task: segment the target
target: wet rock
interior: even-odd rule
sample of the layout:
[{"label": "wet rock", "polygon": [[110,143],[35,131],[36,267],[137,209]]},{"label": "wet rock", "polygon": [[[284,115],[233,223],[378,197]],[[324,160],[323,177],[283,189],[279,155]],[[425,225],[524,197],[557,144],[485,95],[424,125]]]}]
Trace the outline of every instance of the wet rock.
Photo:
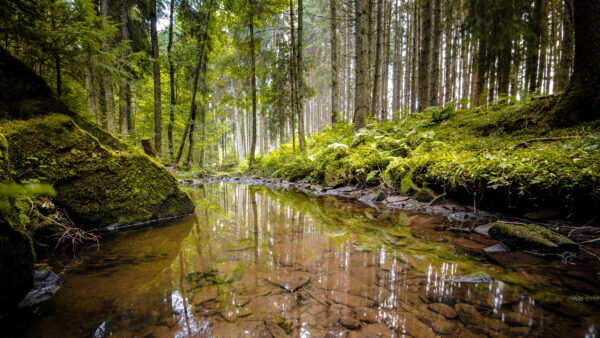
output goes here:
[{"label": "wet rock", "polygon": [[451,307],[450,306],[443,303],[433,303],[428,305],[428,308],[433,311],[442,315],[447,319],[454,319],[458,316],[457,315],[456,311]]},{"label": "wet rock", "polygon": [[376,192],[368,194],[361,197],[358,200],[362,202],[369,203],[373,203],[383,201],[386,197],[385,193],[381,191]]},{"label": "wet rock", "polygon": [[491,226],[490,224],[485,224],[487,225],[482,225],[475,228],[473,230],[478,233],[487,236],[489,236],[489,233],[488,233]]},{"label": "wet rock", "polygon": [[38,269],[34,273],[34,279],[33,288],[21,301],[17,306],[23,308],[35,306],[51,298],[60,288],[64,282],[57,274],[50,270]]},{"label": "wet rock", "polygon": [[414,337],[427,338],[431,337],[432,338],[436,336],[429,327],[419,320],[414,314],[408,313],[404,313],[400,316],[405,318],[405,322],[404,326],[407,334]]},{"label": "wet rock", "polygon": [[446,320],[436,320],[432,322],[431,326],[434,331],[440,334],[448,335],[453,334],[455,325],[451,322]]},{"label": "wet rock", "polygon": [[537,326],[537,322],[528,316],[525,315],[520,313],[514,312],[510,312],[505,314],[504,315],[504,321],[509,324],[513,326],[522,326],[533,327]]},{"label": "wet rock", "polygon": [[448,279],[449,281],[457,283],[491,283],[495,280],[492,277],[484,273],[479,272],[481,273],[470,274],[472,275],[458,276],[452,277]]},{"label": "wet rock", "polygon": [[340,318],[340,324],[346,328],[348,329],[355,330],[360,328],[360,321],[356,315],[357,314],[347,314],[349,315],[345,315]]},{"label": "wet rock", "polygon": [[375,306],[375,302],[367,298],[362,297],[349,294],[345,292],[337,291],[332,291],[328,296],[331,301],[338,304],[342,304],[347,306],[356,308],[357,307],[371,307]]},{"label": "wet rock", "polygon": [[500,241],[512,248],[522,250],[531,250],[546,253],[552,253],[568,251],[577,251],[579,246],[567,238],[547,228],[537,225],[531,224],[520,226],[503,223],[491,223],[489,233],[491,237]]},{"label": "wet rock", "polygon": [[406,201],[411,197],[405,196],[388,196],[385,200],[385,202],[390,204]]},{"label": "wet rock", "polygon": [[476,308],[470,305],[462,303],[457,303],[455,306],[455,310],[462,323],[466,325],[479,325],[483,320],[482,315],[478,312]]},{"label": "wet rock", "polygon": [[388,327],[381,323],[376,323],[370,324],[364,327],[359,331],[354,331],[350,333],[348,337],[365,338],[389,337],[395,336],[394,335],[393,331],[388,328]]},{"label": "wet rock", "polygon": [[530,329],[529,327],[511,327],[509,331],[511,337],[525,337],[529,335]]},{"label": "wet rock", "polygon": [[504,244],[502,243],[498,243],[498,244],[487,247],[483,249],[485,253],[492,254],[502,253],[509,252],[510,250],[510,248]]}]

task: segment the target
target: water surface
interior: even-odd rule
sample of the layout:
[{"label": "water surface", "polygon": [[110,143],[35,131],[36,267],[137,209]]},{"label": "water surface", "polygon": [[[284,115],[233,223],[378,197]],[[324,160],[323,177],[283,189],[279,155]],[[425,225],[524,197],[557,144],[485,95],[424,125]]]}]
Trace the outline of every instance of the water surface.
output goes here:
[{"label": "water surface", "polygon": [[[481,249],[495,242],[479,234],[456,233],[438,230],[447,220],[417,213],[391,212],[333,198],[309,197],[303,194],[227,183],[212,183],[204,186],[188,188],[197,205],[195,215],[158,226],[127,231],[103,239],[99,250],[90,248],[80,255],[80,262],[70,267],[55,266],[55,270],[63,270],[65,284],[55,297],[30,314],[20,314],[5,331],[11,336],[50,337],[94,336],[99,337],[276,336],[393,336],[432,337],[444,335],[466,337],[528,336],[595,337],[599,323],[597,303],[576,301],[572,297],[599,294],[597,267],[576,261],[547,260],[522,253],[485,256]],[[467,283],[460,278],[474,274],[481,277],[492,276],[495,282]]]}]

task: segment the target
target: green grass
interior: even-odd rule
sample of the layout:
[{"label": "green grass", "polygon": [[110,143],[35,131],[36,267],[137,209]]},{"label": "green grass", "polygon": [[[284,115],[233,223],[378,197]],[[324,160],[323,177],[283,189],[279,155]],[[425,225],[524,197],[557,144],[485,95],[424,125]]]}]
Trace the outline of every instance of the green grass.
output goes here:
[{"label": "green grass", "polygon": [[[456,109],[451,105],[430,108],[423,113],[404,118],[398,122],[371,123],[355,133],[351,124],[337,124],[308,139],[308,149],[305,153],[293,152],[289,144],[256,160],[253,171],[261,175],[295,181],[304,180],[323,185],[354,184],[369,186],[380,185],[407,193],[425,186],[457,196],[492,203],[501,208],[537,209],[552,206],[570,210],[594,207],[600,205],[600,120],[565,128],[553,128],[547,122],[546,116],[556,97],[529,98],[516,104],[501,99],[491,105],[467,110]],[[246,172],[248,163],[243,163],[237,170]]]}]

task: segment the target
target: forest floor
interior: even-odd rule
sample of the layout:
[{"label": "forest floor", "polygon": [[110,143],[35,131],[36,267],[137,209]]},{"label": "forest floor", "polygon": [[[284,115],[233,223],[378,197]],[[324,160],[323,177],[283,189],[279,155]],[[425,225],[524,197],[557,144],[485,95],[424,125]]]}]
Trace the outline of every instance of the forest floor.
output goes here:
[{"label": "forest floor", "polygon": [[500,100],[491,105],[465,110],[451,106],[430,108],[423,113],[406,117],[397,122],[372,123],[355,132],[351,124],[338,124],[310,137],[306,152],[294,151],[289,144],[264,156],[258,157],[252,171],[245,162],[238,168],[238,172],[325,187],[355,186],[364,189],[380,190],[410,197],[421,202],[429,202],[448,197],[475,208],[490,209],[530,219],[554,218],[576,220],[580,225],[597,222],[600,203],[600,121],[596,120],[570,127],[554,127],[547,122],[548,111],[554,104],[555,96],[529,98],[516,104]]}]

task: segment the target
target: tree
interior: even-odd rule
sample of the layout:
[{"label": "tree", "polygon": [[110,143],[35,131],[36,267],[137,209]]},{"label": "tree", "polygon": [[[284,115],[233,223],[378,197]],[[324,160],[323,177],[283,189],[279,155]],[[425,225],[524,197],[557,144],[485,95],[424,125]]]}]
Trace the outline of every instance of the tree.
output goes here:
[{"label": "tree", "polygon": [[162,121],[161,104],[160,73],[159,50],[158,41],[156,0],[150,0],[151,39],[152,45],[153,68],[154,90],[154,121],[155,145],[157,153],[159,157],[162,155]]},{"label": "tree", "polygon": [[432,34],[432,0],[425,0],[422,10],[423,14],[422,25],[421,24],[422,36],[419,64],[419,98],[418,111],[421,112],[431,104],[431,90],[430,86],[431,82],[431,56]]},{"label": "tree", "polygon": [[600,61],[600,14],[600,1],[573,0],[574,10],[575,51],[574,68],[570,81],[563,95],[561,95],[551,116],[558,125],[570,125],[578,122],[591,120],[600,117]]},{"label": "tree", "polygon": [[174,154],[173,151],[173,129],[175,122],[175,107],[177,103],[175,93],[175,66],[172,53],[173,41],[174,10],[175,0],[170,0],[169,24],[168,33],[168,40],[167,53],[169,68],[170,99],[169,119],[168,130],[168,140],[169,154],[172,161]]},{"label": "tree", "polygon": [[366,121],[369,110],[368,73],[369,69],[368,50],[368,24],[369,0],[354,0],[355,14],[355,99],[354,122],[354,126],[356,130],[362,128],[366,125]]},{"label": "tree", "polygon": [[255,43],[254,26],[255,28],[254,19],[254,10],[255,12],[254,0],[250,0],[249,19],[250,40],[249,42],[250,46],[251,68],[251,84],[252,106],[252,127],[251,131],[252,133],[250,153],[249,160],[249,165],[252,169],[254,163],[256,143],[257,136],[256,133],[257,124],[256,122],[257,116],[256,112],[257,108],[256,78],[256,66]]},{"label": "tree", "polygon": [[330,0],[331,30],[331,99],[331,122],[334,123],[338,122],[339,105],[338,100],[338,63],[337,56],[338,52],[337,33],[337,17],[336,0]]}]

